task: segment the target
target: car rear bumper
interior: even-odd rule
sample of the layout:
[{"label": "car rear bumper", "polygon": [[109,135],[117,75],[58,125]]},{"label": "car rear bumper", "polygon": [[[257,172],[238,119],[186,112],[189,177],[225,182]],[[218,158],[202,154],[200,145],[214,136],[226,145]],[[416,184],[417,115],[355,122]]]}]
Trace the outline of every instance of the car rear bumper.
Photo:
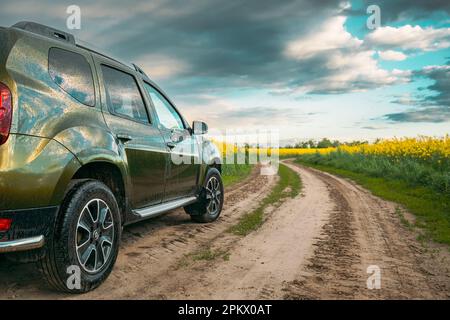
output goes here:
[{"label": "car rear bumper", "polygon": [[12,219],[12,224],[8,231],[4,232],[0,232],[0,253],[22,251],[37,249],[43,247],[46,239],[48,239],[52,234],[58,210],[58,207],[48,207],[42,208],[16,210],[0,211],[0,218],[7,218]]},{"label": "car rear bumper", "polygon": [[40,248],[44,246],[45,240],[44,236],[40,234],[40,236],[16,240],[1,242],[0,243],[0,253],[13,252],[22,251],[26,251]]}]

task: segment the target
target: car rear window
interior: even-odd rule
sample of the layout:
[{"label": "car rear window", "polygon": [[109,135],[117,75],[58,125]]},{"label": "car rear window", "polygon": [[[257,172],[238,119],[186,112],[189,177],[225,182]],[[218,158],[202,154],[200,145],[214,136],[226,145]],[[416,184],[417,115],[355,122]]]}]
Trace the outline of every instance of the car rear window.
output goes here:
[{"label": "car rear window", "polygon": [[142,96],[135,78],[129,74],[107,66],[101,65],[106,93],[106,97],[108,108],[113,114],[126,117],[140,122],[149,123],[149,120],[146,108]]},{"label": "car rear window", "polygon": [[58,48],[51,48],[49,52],[49,73],[54,82],[64,90],[68,94],[78,101],[88,106],[95,106],[95,92],[92,71],[88,62],[85,57],[79,54]]}]

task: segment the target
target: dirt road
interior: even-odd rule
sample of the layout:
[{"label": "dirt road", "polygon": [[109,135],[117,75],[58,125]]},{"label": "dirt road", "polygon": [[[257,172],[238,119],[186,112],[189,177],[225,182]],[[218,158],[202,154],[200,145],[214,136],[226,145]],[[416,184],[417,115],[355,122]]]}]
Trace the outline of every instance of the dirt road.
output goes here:
[{"label": "dirt road", "polygon": [[[256,172],[248,179],[227,192],[226,206],[220,220],[213,224],[205,225],[193,224],[182,210],[177,210],[165,216],[126,228],[119,258],[110,278],[97,290],[82,296],[62,295],[49,290],[32,264],[20,266],[0,259],[0,299],[127,299],[171,299],[176,298],[199,299],[207,298],[220,299],[263,299],[366,298],[450,298],[450,258],[448,250],[419,243],[414,233],[401,224],[396,205],[379,199],[349,181],[310,169],[299,167],[287,162],[287,165],[300,174],[304,187],[301,195],[267,211],[266,220],[261,228],[245,237],[232,235],[226,231],[244,214],[257,206],[276,183],[276,177],[259,176]],[[368,266],[376,266],[381,272],[380,289],[367,290]]]}]

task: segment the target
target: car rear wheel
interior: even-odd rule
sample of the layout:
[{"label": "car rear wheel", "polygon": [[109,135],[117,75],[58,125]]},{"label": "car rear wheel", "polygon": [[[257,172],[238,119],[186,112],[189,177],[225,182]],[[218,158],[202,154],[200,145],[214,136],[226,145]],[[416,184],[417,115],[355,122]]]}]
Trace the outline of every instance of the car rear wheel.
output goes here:
[{"label": "car rear wheel", "polygon": [[45,256],[41,261],[41,268],[46,279],[51,286],[61,291],[75,293],[87,292],[96,288],[108,277],[115,263],[117,257],[121,233],[121,223],[119,209],[115,197],[108,187],[99,181],[89,180],[81,180],[75,182],[67,194],[59,214],[53,237],[47,243]]},{"label": "car rear wheel", "polygon": [[190,214],[193,221],[203,223],[212,222],[218,219],[222,211],[224,199],[224,190],[220,172],[214,168],[210,168],[205,179],[205,184],[200,193],[198,202],[185,207],[185,211]]}]

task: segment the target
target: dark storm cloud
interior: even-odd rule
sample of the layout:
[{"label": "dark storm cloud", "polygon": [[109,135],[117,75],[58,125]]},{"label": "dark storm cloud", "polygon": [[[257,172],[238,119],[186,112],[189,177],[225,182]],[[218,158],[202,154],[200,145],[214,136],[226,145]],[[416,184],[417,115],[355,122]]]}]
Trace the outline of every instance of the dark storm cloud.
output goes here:
[{"label": "dark storm cloud", "polygon": [[[349,69],[348,65],[330,68],[329,59],[339,60],[335,53],[347,55],[352,48],[338,48],[301,60],[286,56],[286,46],[291,42],[306,35],[314,34],[330,18],[344,14],[341,0],[322,0],[318,1],[300,0],[228,0],[202,0],[104,1],[89,2],[85,0],[74,3],[82,8],[82,30],[75,33],[78,37],[105,49],[105,51],[124,60],[138,63],[170,93],[180,95],[198,92],[213,93],[218,90],[266,89],[275,92],[288,92],[300,88],[305,92],[320,94],[336,94],[378,87],[387,84],[383,78],[372,78],[370,74],[361,74],[345,83],[331,82],[330,79],[339,79]],[[62,1],[55,5],[49,1],[22,0],[1,9],[0,21],[7,21],[22,12],[25,18],[52,25],[58,28],[65,28],[65,8],[73,2]],[[164,77],[158,78],[155,68],[161,73],[161,68],[166,68]],[[361,69],[351,71],[357,75]]]},{"label": "dark storm cloud", "polygon": [[410,102],[421,109],[406,112],[389,114],[385,115],[385,118],[392,121],[401,122],[441,122],[450,121],[450,61],[447,65],[441,66],[428,67],[414,73],[414,77],[419,78],[424,78],[432,80],[433,84],[421,89],[433,92],[428,95],[422,95]]},{"label": "dark storm cloud", "polygon": [[386,115],[386,119],[396,122],[423,122],[440,123],[450,121],[450,109],[447,107],[443,107],[441,108],[428,108],[424,110],[419,110],[407,112],[398,113],[394,113]]},{"label": "dark storm cloud", "polygon": [[[294,64],[283,57],[283,49],[290,38],[312,29],[338,8],[339,1],[300,1],[296,0],[276,1],[260,0],[234,1],[211,0],[209,1],[165,1],[163,5],[151,12],[142,13],[120,23],[114,28],[130,30],[128,37],[116,39],[111,45],[110,50],[121,56],[127,56],[137,60],[142,53],[169,55],[185,62],[188,67],[185,71],[185,76],[221,78],[226,83],[272,84],[289,77]],[[160,14],[180,7],[185,8],[182,12],[169,16]]]},{"label": "dark storm cloud", "polygon": [[435,82],[431,85],[426,88],[437,93],[431,96],[424,97],[422,103],[425,105],[436,105],[445,106],[450,109],[450,62],[445,66],[436,67],[429,69],[425,69],[416,73],[418,76],[425,77],[434,81]]},{"label": "dark storm cloud", "polygon": [[446,0],[413,0],[415,1],[407,0],[363,0],[363,4],[362,9],[354,13],[359,14],[366,15],[366,8],[370,5],[376,5],[380,6],[382,19],[383,23],[399,20],[408,19],[417,19],[428,18],[434,14],[444,13],[450,15],[450,1]]},{"label": "dark storm cloud", "polygon": [[206,85],[205,89],[218,88],[273,87],[302,82],[310,76],[323,71],[317,69],[310,63],[304,64],[285,58],[283,52],[288,41],[307,33],[311,33],[328,18],[341,12],[340,5],[342,0],[320,0],[316,1],[302,0],[227,0],[198,0],[108,1],[102,0],[93,2],[85,0],[71,1],[42,1],[24,0],[7,3],[0,12],[0,21],[9,25],[19,20],[27,19],[65,29],[66,7],[75,4],[81,7],[82,19],[82,29],[74,32],[76,36],[105,49],[106,52],[131,62],[139,62],[145,65],[145,60],[157,57],[168,57],[182,62],[184,68],[162,83],[169,85],[173,91],[184,92],[197,88],[197,84]]}]

